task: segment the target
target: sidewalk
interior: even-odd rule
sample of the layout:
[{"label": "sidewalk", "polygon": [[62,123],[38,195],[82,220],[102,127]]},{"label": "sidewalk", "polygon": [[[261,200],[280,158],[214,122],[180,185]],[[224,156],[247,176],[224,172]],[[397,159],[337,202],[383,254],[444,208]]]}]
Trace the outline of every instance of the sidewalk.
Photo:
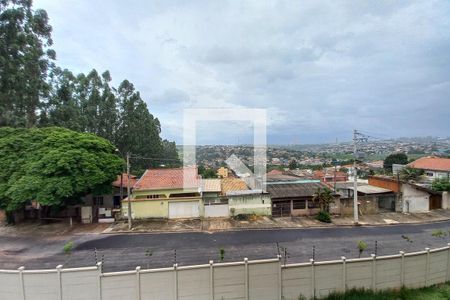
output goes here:
[{"label": "sidewalk", "polygon": [[[331,224],[319,222],[312,217],[288,217],[282,218],[254,217],[247,220],[237,220],[224,218],[208,219],[203,220],[197,219],[193,220],[189,219],[183,220],[135,220],[131,232],[211,232],[241,230],[262,229],[301,228],[330,227],[349,226],[353,226],[353,216],[334,216]],[[416,213],[412,214],[392,213],[382,213],[375,215],[360,216],[359,223],[364,226],[382,226],[398,224],[417,224],[435,222],[450,220],[450,210],[435,210],[428,213]],[[129,232],[126,220],[111,225],[110,227],[103,231],[103,233],[122,233]]]}]

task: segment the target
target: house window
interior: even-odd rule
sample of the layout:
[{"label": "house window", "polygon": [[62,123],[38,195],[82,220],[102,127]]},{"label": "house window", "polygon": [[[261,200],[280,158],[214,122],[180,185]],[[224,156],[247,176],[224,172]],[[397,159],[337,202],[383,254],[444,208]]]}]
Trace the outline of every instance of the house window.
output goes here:
[{"label": "house window", "polygon": [[299,200],[297,201],[293,201],[293,209],[305,209],[306,207],[306,201],[304,200]]},{"label": "house window", "polygon": [[425,172],[426,176],[431,177],[433,177],[434,174],[431,172],[426,172],[426,174]]},{"label": "house window", "polygon": [[103,196],[94,196],[93,199],[93,204],[97,206],[99,206],[103,205]]},{"label": "house window", "polygon": [[146,198],[149,199],[155,199],[159,198],[159,195],[147,195]]},{"label": "house window", "polygon": [[316,208],[320,208],[318,201],[314,202],[311,200],[312,201],[308,201],[308,208],[311,209]]}]

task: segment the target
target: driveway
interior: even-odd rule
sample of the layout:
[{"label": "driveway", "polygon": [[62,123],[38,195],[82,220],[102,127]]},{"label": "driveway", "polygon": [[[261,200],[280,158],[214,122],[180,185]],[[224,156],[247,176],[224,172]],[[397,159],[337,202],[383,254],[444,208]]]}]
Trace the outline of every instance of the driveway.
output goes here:
[{"label": "driveway", "polygon": [[[315,260],[339,259],[342,255],[350,258],[358,256],[357,242],[361,239],[369,245],[363,256],[368,256],[375,251],[375,241],[377,241],[377,255],[397,254],[399,250],[410,251],[422,250],[426,247],[441,247],[447,245],[450,221],[437,223],[413,225],[393,225],[377,227],[351,227],[315,228],[233,231],[210,233],[198,232],[182,233],[95,234],[79,232],[62,236],[22,236],[4,235],[0,236],[0,268],[13,269],[23,265],[28,269],[39,268],[53,268],[60,263],[68,267],[94,265],[96,261],[104,261],[104,271],[113,271],[134,269],[139,264],[142,268],[171,266],[175,261],[180,265],[201,264],[206,263],[210,260],[219,261],[219,248],[225,249],[225,261],[243,260],[244,256],[250,259],[273,258],[278,254],[277,242],[281,248],[280,252],[287,263],[308,261],[313,255],[313,245]],[[62,250],[67,241],[73,241],[75,246],[71,255],[64,254]],[[439,231],[446,236],[438,237],[432,235]]]}]

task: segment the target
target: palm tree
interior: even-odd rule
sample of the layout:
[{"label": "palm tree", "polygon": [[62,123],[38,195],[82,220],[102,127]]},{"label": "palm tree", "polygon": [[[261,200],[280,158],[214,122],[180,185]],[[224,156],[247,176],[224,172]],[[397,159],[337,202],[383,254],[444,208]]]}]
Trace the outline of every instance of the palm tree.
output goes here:
[{"label": "palm tree", "polygon": [[319,204],[320,210],[323,211],[329,212],[329,207],[331,203],[334,203],[334,198],[332,192],[329,188],[321,188],[319,187],[314,195],[312,199],[314,203],[318,202]]},{"label": "palm tree", "polygon": [[409,167],[405,167],[399,171],[399,175],[402,180],[409,181],[418,181],[423,174],[425,172],[422,170],[416,169]]}]

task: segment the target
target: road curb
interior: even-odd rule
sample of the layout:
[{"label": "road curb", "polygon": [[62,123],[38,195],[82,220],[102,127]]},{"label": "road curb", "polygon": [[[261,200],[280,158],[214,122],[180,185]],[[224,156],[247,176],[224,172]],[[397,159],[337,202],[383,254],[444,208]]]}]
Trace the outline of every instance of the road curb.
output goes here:
[{"label": "road curb", "polygon": [[124,230],[118,231],[113,231],[105,232],[106,230],[100,233],[105,235],[112,234],[157,234],[180,233],[206,233],[210,234],[224,232],[254,231],[286,230],[317,229],[345,228],[353,228],[376,227],[387,227],[405,225],[417,225],[436,224],[445,222],[450,221],[450,217],[445,219],[421,222],[403,222],[388,224],[362,224],[356,225],[342,224],[338,224],[318,226],[314,225],[310,226],[294,227],[265,227],[255,228],[251,227],[239,228],[235,228],[212,230],[200,230],[202,229],[194,230],[155,230],[133,231]]}]

